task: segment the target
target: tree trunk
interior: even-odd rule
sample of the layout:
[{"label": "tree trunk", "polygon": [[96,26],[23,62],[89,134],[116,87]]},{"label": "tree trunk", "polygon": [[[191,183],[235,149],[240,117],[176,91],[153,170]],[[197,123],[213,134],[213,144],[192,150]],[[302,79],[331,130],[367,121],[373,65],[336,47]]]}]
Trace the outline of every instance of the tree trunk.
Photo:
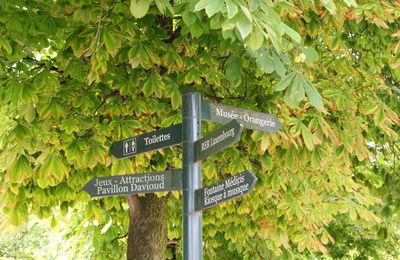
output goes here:
[{"label": "tree trunk", "polygon": [[127,199],[130,211],[130,220],[128,237],[127,260],[161,260],[165,259],[167,231],[167,218],[166,213],[167,201],[167,197],[158,198],[155,194],[146,194],[146,197],[139,197],[136,195],[127,195],[126,198]]}]

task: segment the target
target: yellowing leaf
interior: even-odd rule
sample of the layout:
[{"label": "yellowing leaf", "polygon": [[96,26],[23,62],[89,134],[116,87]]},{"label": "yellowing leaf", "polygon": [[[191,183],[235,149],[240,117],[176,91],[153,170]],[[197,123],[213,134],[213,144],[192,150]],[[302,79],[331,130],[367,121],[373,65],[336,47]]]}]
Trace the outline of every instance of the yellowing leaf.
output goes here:
[{"label": "yellowing leaf", "polygon": [[19,124],[14,128],[13,133],[18,140],[23,141],[26,137],[30,135],[30,131],[29,128],[27,128],[20,124]]},{"label": "yellowing leaf", "polygon": [[99,142],[95,140],[93,140],[87,150],[84,156],[85,162],[91,169],[95,167],[98,163],[105,164],[106,157],[108,153],[104,145],[103,145]]},{"label": "yellowing leaf", "polygon": [[357,214],[355,209],[354,208],[350,208],[349,213],[350,218],[353,222],[354,221],[357,219]]},{"label": "yellowing leaf", "polygon": [[130,6],[130,10],[132,14],[135,18],[141,18],[145,16],[148,11],[149,8],[151,3],[150,0],[131,0]]},{"label": "yellowing leaf", "polygon": [[2,49],[6,50],[7,53],[10,54],[12,53],[12,48],[8,40],[5,39],[4,36],[2,37],[0,37],[0,48],[4,48]]},{"label": "yellowing leaf", "polygon": [[26,104],[24,104],[20,103],[18,106],[18,110],[19,112],[24,118],[26,122],[31,123],[35,119],[36,113],[34,105],[30,103]]},{"label": "yellowing leaf", "polygon": [[264,35],[261,28],[259,26],[255,26],[252,33],[251,32],[250,36],[246,42],[249,47],[254,51],[258,50],[263,44],[264,39]]},{"label": "yellowing leaf", "polygon": [[39,111],[39,115],[41,119],[58,118],[58,119],[66,116],[67,112],[64,106],[56,99],[53,99],[48,103]]},{"label": "yellowing leaf", "polygon": [[25,223],[28,219],[28,209],[25,203],[21,202],[20,202],[18,203],[17,203],[13,210],[11,214],[11,223],[16,226],[22,224],[20,223]]},{"label": "yellowing leaf", "polygon": [[51,221],[51,227],[54,228],[58,225],[57,220],[53,214]]},{"label": "yellowing leaf", "polygon": [[161,98],[162,97],[163,89],[163,83],[160,78],[158,74],[152,73],[151,73],[144,84],[143,85],[143,92],[148,96],[152,93],[154,93],[157,97]]},{"label": "yellowing leaf", "polygon": [[11,183],[21,183],[27,178],[31,177],[33,172],[29,161],[25,155],[20,155],[13,165],[12,164],[8,170],[8,177]]},{"label": "yellowing leaf", "polygon": [[103,38],[106,48],[107,52],[111,55],[114,56],[118,53],[117,52],[121,47],[121,40],[119,36],[114,32],[107,28],[105,28],[103,32]]},{"label": "yellowing leaf", "polygon": [[43,188],[47,186],[54,186],[61,182],[69,173],[69,168],[66,164],[64,160],[60,155],[52,153],[52,154],[49,153],[40,167],[36,176],[36,180],[39,186]]},{"label": "yellowing leaf", "polygon": [[321,111],[325,111],[322,100],[322,98],[317,89],[307,80],[307,83],[309,84],[304,84],[303,86],[305,90],[305,92],[311,104],[319,110]]},{"label": "yellowing leaf", "polygon": [[301,125],[302,136],[305,144],[308,150],[312,151],[313,149],[314,151],[314,145],[312,141],[312,135],[308,128],[303,124],[301,122],[300,127]]},{"label": "yellowing leaf", "polygon": [[264,133],[262,138],[261,141],[261,145],[260,147],[262,151],[265,151],[269,147],[271,143],[271,139],[269,134]]},{"label": "yellowing leaf", "polygon": [[271,158],[266,156],[262,156],[260,159],[261,164],[262,168],[264,171],[267,170],[271,170],[273,166],[273,163]]},{"label": "yellowing leaf", "polygon": [[68,134],[72,134],[74,132],[78,132],[79,130],[79,123],[77,119],[72,118],[68,118],[68,119],[63,120],[60,126],[60,129],[65,131]]},{"label": "yellowing leaf", "polygon": [[209,160],[205,162],[202,167],[203,168],[204,176],[208,177],[206,178],[209,179],[214,179],[217,175],[218,172],[214,162]]},{"label": "yellowing leaf", "polygon": [[251,135],[251,139],[256,142],[260,140],[264,135],[264,132],[260,131],[253,131],[253,133]]},{"label": "yellowing leaf", "polygon": [[97,18],[94,14],[94,12],[87,6],[83,6],[75,11],[73,17],[75,20],[85,22],[95,21]]},{"label": "yellowing leaf", "polygon": [[385,108],[381,107],[377,110],[377,112],[374,116],[374,122],[376,126],[378,126],[382,124],[383,124],[383,123],[385,119],[385,114],[384,109]]},{"label": "yellowing leaf", "polygon": [[128,160],[115,160],[113,163],[111,170],[111,175],[118,175],[130,173],[134,170],[133,169],[132,161]]},{"label": "yellowing leaf", "polygon": [[60,88],[60,84],[58,79],[56,75],[53,73],[49,71],[44,71],[38,75],[34,80],[34,86],[36,90],[44,91],[49,92],[55,92],[59,90]]},{"label": "yellowing leaf", "polygon": [[27,103],[34,102],[32,103],[38,102],[38,97],[37,95],[31,86],[27,84],[22,87],[20,95],[20,99],[23,103]]},{"label": "yellowing leaf", "polygon": [[176,109],[181,106],[181,94],[178,87],[174,83],[172,84],[168,84],[166,88],[166,96],[170,98],[171,104],[174,109]]},{"label": "yellowing leaf", "polygon": [[290,169],[296,170],[295,169],[295,167],[297,163],[297,158],[295,154],[295,150],[294,147],[291,147],[287,152],[286,163],[289,168]]},{"label": "yellowing leaf", "polygon": [[75,139],[66,146],[65,153],[68,161],[72,163],[72,162],[77,161],[75,162],[81,161],[83,152],[84,147],[85,149],[83,142],[81,142],[78,138],[76,139]]},{"label": "yellowing leaf", "polygon": [[5,94],[6,94],[5,99],[16,105],[20,102],[20,99],[23,88],[23,84],[19,83],[21,82],[14,81],[10,81],[8,85],[8,87]]}]

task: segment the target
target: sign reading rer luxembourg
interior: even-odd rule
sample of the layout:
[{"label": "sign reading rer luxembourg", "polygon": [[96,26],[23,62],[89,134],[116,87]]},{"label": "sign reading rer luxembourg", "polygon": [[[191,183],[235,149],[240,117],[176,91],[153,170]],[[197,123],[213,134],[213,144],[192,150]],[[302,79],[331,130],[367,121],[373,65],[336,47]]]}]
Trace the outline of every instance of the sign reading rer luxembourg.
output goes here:
[{"label": "sign reading rer luxembourg", "polygon": [[201,103],[201,116],[202,120],[215,122],[224,124],[234,119],[238,120],[245,128],[267,132],[275,132],[281,128],[281,125],[277,118],[271,115],[235,107],[223,105],[202,100]]},{"label": "sign reading rer luxembourg", "polygon": [[194,160],[199,161],[204,159],[224,149],[237,142],[240,138],[242,130],[243,129],[240,123],[236,120],[232,120],[232,121],[204,137],[194,143],[194,151],[195,149]]},{"label": "sign reading rer luxembourg", "polygon": [[114,143],[110,149],[110,153],[119,159],[134,156],[138,154],[147,152],[167,147],[176,145],[182,143],[182,124],[178,124],[173,126],[137,136],[120,141]]},{"label": "sign reading rer luxembourg", "polygon": [[168,170],[170,171],[158,172],[154,172],[139,174],[122,175],[106,177],[100,177],[91,179],[84,187],[83,189],[93,197],[102,197],[118,195],[123,195],[144,193],[148,193],[177,190],[182,190],[182,170]]},{"label": "sign reading rer luxembourg", "polygon": [[252,173],[247,170],[236,175],[222,181],[214,184],[205,188],[199,189],[195,191],[195,209],[200,210],[205,209],[226,201],[243,195],[248,193],[252,190],[255,185],[257,181],[257,177]]}]

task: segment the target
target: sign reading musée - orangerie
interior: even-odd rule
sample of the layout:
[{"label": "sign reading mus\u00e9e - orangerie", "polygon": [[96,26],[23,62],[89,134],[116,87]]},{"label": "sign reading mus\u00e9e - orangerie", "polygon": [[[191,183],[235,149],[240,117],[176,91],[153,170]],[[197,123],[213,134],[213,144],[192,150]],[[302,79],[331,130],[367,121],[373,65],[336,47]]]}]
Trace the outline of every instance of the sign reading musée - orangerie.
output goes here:
[{"label": "sign reading mus\u00e9e - orangerie", "polygon": [[271,132],[273,133],[280,129],[281,125],[277,118],[271,115],[266,114],[237,107],[223,105],[202,100],[201,103],[201,114],[202,120],[220,123],[224,124],[234,119],[238,120],[245,128],[267,132]]}]

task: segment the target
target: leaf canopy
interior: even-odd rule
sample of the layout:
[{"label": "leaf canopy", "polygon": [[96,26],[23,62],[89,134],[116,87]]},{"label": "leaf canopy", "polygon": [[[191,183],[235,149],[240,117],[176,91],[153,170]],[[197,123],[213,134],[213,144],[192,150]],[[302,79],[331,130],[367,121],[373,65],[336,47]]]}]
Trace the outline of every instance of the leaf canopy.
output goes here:
[{"label": "leaf canopy", "polygon": [[[260,180],[254,191],[240,199],[227,202],[204,212],[204,255],[210,258],[261,257],[293,257],[326,254],[335,255],[329,249],[340,236],[332,227],[333,222],[344,232],[360,226],[369,237],[378,238],[385,234],[388,240],[396,238],[394,225],[386,219],[398,217],[398,169],[389,178],[387,166],[381,171],[365,170],[377,148],[368,143],[380,143],[380,147],[398,140],[400,120],[399,84],[400,78],[399,5],[392,1],[340,1],[192,0],[171,2],[162,0],[100,1],[0,1],[0,162],[0,207],[9,217],[10,223],[19,224],[27,221],[29,213],[52,218],[52,208],[77,209],[93,227],[93,245],[99,254],[112,252],[111,241],[126,232],[128,220],[123,198],[115,197],[93,200],[81,189],[91,178],[116,174],[149,172],[182,167],[180,148],[164,149],[119,162],[107,153],[112,142],[181,122],[181,92],[190,87],[202,93],[204,99],[275,115],[284,127],[275,134],[245,131],[240,142],[203,162],[203,185],[207,186],[245,169],[253,171]],[[180,239],[182,230],[180,193],[175,191],[169,200],[168,239]],[[204,134],[217,128],[216,124],[204,124]],[[112,218],[112,232],[100,235]],[[393,182],[391,195],[384,193],[383,188]],[[393,152],[396,169],[399,161]]]}]

